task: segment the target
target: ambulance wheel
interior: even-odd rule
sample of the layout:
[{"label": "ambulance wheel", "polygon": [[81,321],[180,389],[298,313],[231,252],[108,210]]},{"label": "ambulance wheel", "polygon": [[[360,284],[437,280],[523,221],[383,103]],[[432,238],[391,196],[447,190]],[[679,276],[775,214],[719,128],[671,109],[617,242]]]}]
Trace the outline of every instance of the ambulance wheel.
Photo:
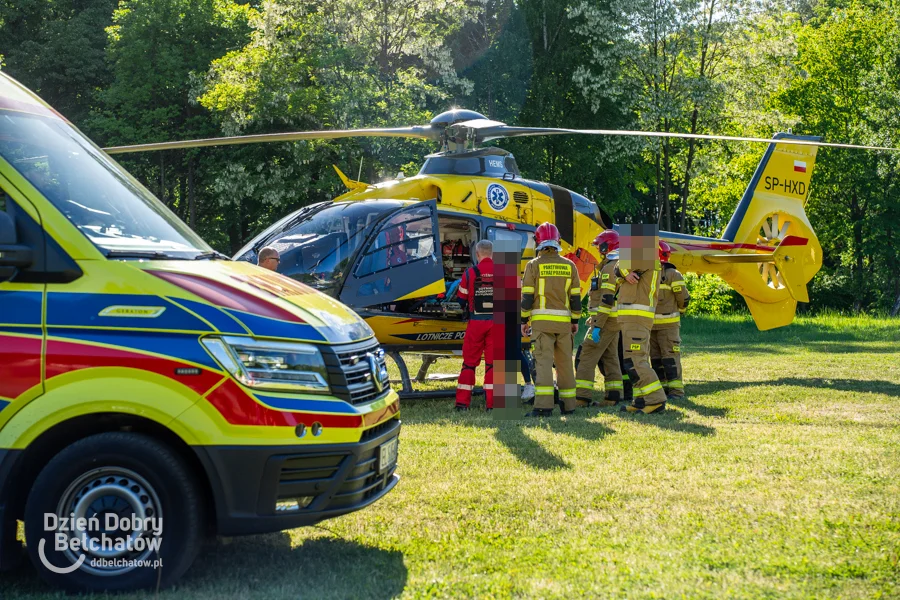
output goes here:
[{"label": "ambulance wheel", "polygon": [[114,592],[170,586],[189,568],[199,551],[203,533],[203,512],[200,492],[185,462],[167,446],[146,435],[122,432],[111,432],[91,436],[73,443],[51,459],[38,476],[29,494],[25,515],[25,533],[29,556],[42,578],[49,583],[72,592]]}]

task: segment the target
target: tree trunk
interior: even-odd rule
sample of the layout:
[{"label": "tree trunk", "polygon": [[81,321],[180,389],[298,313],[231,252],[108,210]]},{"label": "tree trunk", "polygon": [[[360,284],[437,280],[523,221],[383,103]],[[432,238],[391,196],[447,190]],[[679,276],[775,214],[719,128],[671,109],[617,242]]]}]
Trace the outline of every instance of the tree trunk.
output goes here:
[{"label": "tree trunk", "polygon": [[189,225],[191,229],[196,230],[196,210],[195,187],[193,162],[192,158],[188,160],[188,190],[187,194],[189,219]]},{"label": "tree trunk", "polygon": [[160,183],[159,181],[160,189],[160,199],[164,204],[168,205],[166,194],[167,190],[166,186],[165,165],[165,156],[164,152],[160,152]]},{"label": "tree trunk", "polygon": [[856,313],[862,309],[862,297],[864,288],[863,255],[863,243],[862,220],[864,216],[860,210],[858,195],[854,192],[851,196],[851,217],[853,221],[853,228],[854,249],[853,249],[855,268],[854,279],[854,286],[857,296],[853,306]]},{"label": "tree trunk", "polygon": [[188,217],[187,210],[187,180],[183,174],[179,174],[175,188],[178,192],[177,205],[178,209],[177,214],[183,221],[187,221]]},{"label": "tree trunk", "polygon": [[892,309],[891,313],[890,313],[892,317],[897,317],[900,312],[900,293],[898,293],[897,296],[896,300]]},{"label": "tree trunk", "polygon": [[657,208],[657,224],[659,227],[662,223],[663,207],[662,201],[663,202],[661,186],[661,173],[660,152],[658,147],[655,153],[655,193]]},{"label": "tree trunk", "polygon": [[[690,177],[693,159],[695,154],[696,140],[690,139],[688,143],[688,153],[685,170],[684,181],[681,196],[681,210],[679,231],[686,234],[686,221],[687,203],[689,191]],[[691,129],[691,133],[695,135],[698,115],[698,109],[695,107],[692,114]]]},{"label": "tree trunk", "polygon": [[[666,140],[663,147],[664,151],[664,160],[663,167],[664,183],[663,192],[664,196],[663,200],[665,208],[666,222],[666,230],[671,231],[672,229],[671,225],[672,221],[671,216],[671,203],[670,199],[671,193],[671,169],[668,140]],[[668,131],[668,125],[665,130]]]}]

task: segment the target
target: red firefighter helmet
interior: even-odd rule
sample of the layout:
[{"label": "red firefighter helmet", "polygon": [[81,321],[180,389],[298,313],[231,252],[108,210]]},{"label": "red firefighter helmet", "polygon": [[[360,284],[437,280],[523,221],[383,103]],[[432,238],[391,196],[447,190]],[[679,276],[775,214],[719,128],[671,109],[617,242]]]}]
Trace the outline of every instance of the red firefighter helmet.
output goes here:
[{"label": "red firefighter helmet", "polygon": [[618,249],[619,247],[619,235],[617,231],[610,229],[608,229],[597,235],[592,244],[596,246],[600,252],[600,253],[605,255]]},{"label": "red firefighter helmet", "polygon": [[660,240],[659,243],[659,259],[662,261],[668,261],[672,250],[670,246],[666,241]]},{"label": "red firefighter helmet", "polygon": [[538,227],[535,232],[535,236],[536,248],[538,251],[546,247],[553,247],[561,251],[560,239],[560,235],[559,231],[555,225],[546,221]]}]

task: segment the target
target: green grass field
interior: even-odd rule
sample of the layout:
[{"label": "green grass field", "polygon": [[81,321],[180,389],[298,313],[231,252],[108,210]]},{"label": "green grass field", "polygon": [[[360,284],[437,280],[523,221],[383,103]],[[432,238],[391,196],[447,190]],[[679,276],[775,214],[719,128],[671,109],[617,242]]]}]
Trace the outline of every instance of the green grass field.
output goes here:
[{"label": "green grass field", "polygon": [[[207,548],[177,588],[158,593],[163,599],[464,597],[793,598],[900,598],[900,320],[834,317],[801,318],[789,328],[759,333],[748,317],[688,320],[683,331],[685,376],[689,398],[659,415],[623,415],[613,409],[595,409],[583,415],[539,423],[497,421],[479,410],[457,415],[450,400],[404,403],[400,466],[402,479],[396,490],[371,508],[312,528],[265,536],[219,541]],[[45,599],[60,596],[43,585],[30,568],[0,579],[0,598]],[[432,372],[455,372],[459,361],[447,360],[434,365]],[[121,598],[155,598],[151,592]]]}]

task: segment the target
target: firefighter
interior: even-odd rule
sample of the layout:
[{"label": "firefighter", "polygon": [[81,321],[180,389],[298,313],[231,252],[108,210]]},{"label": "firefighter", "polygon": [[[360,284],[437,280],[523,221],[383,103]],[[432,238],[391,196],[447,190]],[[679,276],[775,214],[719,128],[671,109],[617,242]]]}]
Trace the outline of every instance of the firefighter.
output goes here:
[{"label": "firefighter", "polygon": [[535,383],[536,393],[533,410],[526,415],[532,417],[550,416],[554,406],[553,368],[556,367],[558,393],[562,404],[561,408],[562,414],[574,413],[576,402],[576,385],[572,355],[574,338],[581,312],[580,282],[576,266],[573,262],[559,255],[561,248],[559,232],[555,225],[545,222],[536,229],[535,236],[537,256],[527,264],[524,275],[522,293],[522,333],[527,336],[530,322],[536,372]]},{"label": "firefighter", "polygon": [[493,409],[493,339],[491,335],[493,323],[493,287],[494,265],[492,257],[493,251],[492,243],[486,239],[477,243],[475,247],[477,265],[469,268],[463,274],[458,290],[458,296],[468,308],[469,315],[463,343],[463,365],[458,380],[455,409],[462,411],[468,410],[475,382],[475,372],[481,361],[482,353],[485,360],[484,388],[486,400],[486,411]]},{"label": "firefighter", "polygon": [[624,280],[620,286],[617,299],[617,317],[620,328],[623,351],[623,373],[627,374],[633,389],[633,399],[631,404],[622,407],[622,411],[651,413],[664,410],[666,398],[662,385],[650,363],[650,335],[654,320],[656,310],[659,273],[657,269],[638,271],[629,270],[619,263],[616,268],[617,275]]},{"label": "firefighter", "polygon": [[592,278],[588,309],[589,317],[587,322],[588,332],[579,350],[576,360],[577,403],[580,408],[595,405],[592,401],[595,371],[595,366],[600,365],[605,379],[604,399],[599,405],[612,406],[621,400],[623,384],[618,354],[619,327],[617,322],[616,303],[616,294],[618,290],[617,278],[615,272],[617,261],[610,258],[611,254],[619,248],[619,234],[613,230],[607,230],[600,233],[593,242],[604,259],[599,266],[599,272]]},{"label": "firefighter", "polygon": [[672,263],[668,262],[672,248],[662,239],[659,244],[659,254],[661,265],[657,308],[651,333],[650,353],[652,366],[662,384],[668,400],[684,398],[684,392],[680,354],[681,343],[680,334],[680,318],[690,302],[690,295],[684,282],[682,275]]}]

